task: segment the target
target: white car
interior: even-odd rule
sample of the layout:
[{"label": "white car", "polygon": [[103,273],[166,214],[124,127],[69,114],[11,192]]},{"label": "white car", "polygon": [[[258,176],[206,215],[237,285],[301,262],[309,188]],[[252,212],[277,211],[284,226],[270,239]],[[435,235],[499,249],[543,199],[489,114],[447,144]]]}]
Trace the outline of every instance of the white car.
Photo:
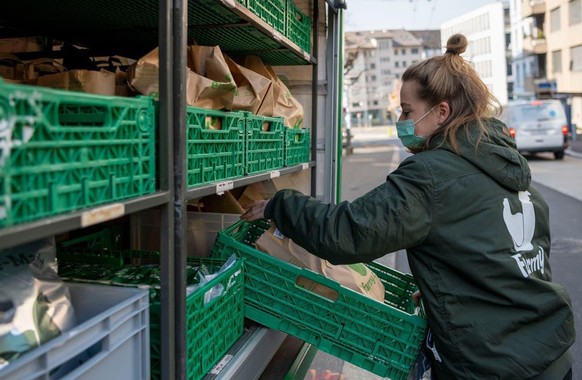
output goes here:
[{"label": "white car", "polygon": [[556,159],[563,159],[564,155],[564,151],[568,146],[568,126],[564,108],[559,100],[549,99],[545,100],[521,101],[512,102],[505,106],[502,114],[500,118],[507,126],[516,143],[518,151],[531,153],[542,152],[553,152]]}]

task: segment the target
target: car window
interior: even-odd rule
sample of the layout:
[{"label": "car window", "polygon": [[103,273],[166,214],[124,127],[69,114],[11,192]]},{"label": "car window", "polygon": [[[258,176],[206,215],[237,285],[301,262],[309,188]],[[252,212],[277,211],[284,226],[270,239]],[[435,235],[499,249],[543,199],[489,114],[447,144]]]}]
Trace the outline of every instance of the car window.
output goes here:
[{"label": "car window", "polygon": [[515,122],[549,121],[563,119],[565,116],[561,103],[551,103],[536,103],[507,107],[505,118],[510,121]]}]

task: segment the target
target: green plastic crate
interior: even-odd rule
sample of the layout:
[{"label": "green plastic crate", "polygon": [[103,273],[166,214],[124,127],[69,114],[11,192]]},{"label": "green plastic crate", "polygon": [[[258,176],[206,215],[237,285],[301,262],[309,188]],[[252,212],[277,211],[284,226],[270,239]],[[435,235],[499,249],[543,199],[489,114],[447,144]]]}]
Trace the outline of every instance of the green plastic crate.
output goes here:
[{"label": "green plastic crate", "polygon": [[[186,300],[186,320],[187,380],[197,380],[203,378],[224,355],[243,333],[244,315],[244,275],[242,269],[242,260],[238,259],[231,267],[190,294]],[[128,264],[154,266],[156,270],[159,263],[159,253],[147,251],[75,251],[59,252],[59,258],[64,264],[58,275],[69,280],[121,286],[119,271],[124,271],[126,276],[130,275]],[[128,286],[135,286],[139,284],[148,285],[150,290],[150,343],[151,379],[161,379],[161,317],[159,284],[155,284],[160,274],[155,274],[148,279],[147,284],[141,283],[138,277],[124,284]],[[211,273],[216,273],[226,260],[188,257],[188,268],[204,264]],[[205,304],[205,295],[216,287],[223,287],[223,294]],[[188,271],[188,284],[194,284],[195,271]],[[76,274],[84,261],[86,265],[86,276]],[[101,258],[101,266],[95,264],[100,261],[96,257]],[[102,274],[101,278],[96,274]]]},{"label": "green plastic crate", "polygon": [[244,176],[244,132],[245,124],[243,112],[226,112],[193,107],[187,107],[187,130],[186,134],[187,154],[187,181],[188,187],[195,187],[207,183],[240,177]]},{"label": "green plastic crate", "polygon": [[305,128],[300,129],[296,128],[285,128],[285,166],[291,166],[296,164],[308,162],[309,161],[311,145],[310,136],[310,130]]},{"label": "green plastic crate", "polygon": [[258,116],[245,111],[245,170],[246,174],[256,174],[284,167],[284,119],[280,117],[272,117]]},{"label": "green plastic crate", "polygon": [[285,35],[288,39],[297,44],[303,50],[310,54],[311,52],[311,20],[309,17],[299,10],[292,0],[287,0],[287,6]]},{"label": "green plastic crate", "polygon": [[146,97],[130,98],[103,96],[6,83],[0,80],[0,228],[84,208],[144,195],[155,191],[155,120],[152,100]]},{"label": "green plastic crate", "polygon": [[239,0],[239,2],[265,22],[276,30],[283,34],[285,33],[286,13],[286,0]]},{"label": "green plastic crate", "polygon": [[[405,380],[412,367],[425,334],[426,321],[421,312],[417,311],[411,298],[416,286],[411,276],[376,263],[365,264],[379,276],[386,289],[384,304],[342,286],[336,282],[306,269],[299,268],[255,249],[254,242],[270,226],[264,220],[253,223],[240,222],[220,232],[212,255],[226,257],[234,253],[244,260],[245,282],[245,316],[275,330],[280,330],[303,340],[326,352],[378,375],[395,380]],[[338,298],[334,301],[316,294],[298,286],[296,282],[301,276],[330,288],[338,293]]]}]

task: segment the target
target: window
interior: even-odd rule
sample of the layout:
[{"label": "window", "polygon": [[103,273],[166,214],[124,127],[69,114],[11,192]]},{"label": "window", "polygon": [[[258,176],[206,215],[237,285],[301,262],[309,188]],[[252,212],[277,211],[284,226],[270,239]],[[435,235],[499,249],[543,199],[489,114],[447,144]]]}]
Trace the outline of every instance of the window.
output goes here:
[{"label": "window", "polygon": [[395,67],[398,67],[396,68],[400,67],[399,64],[399,63],[397,60],[395,63]]},{"label": "window", "polygon": [[568,12],[569,16],[569,25],[571,25],[578,24],[582,22],[582,1],[580,0],[570,0],[568,4],[569,10]]},{"label": "window", "polygon": [[406,54],[406,49],[403,48],[401,52],[403,56],[404,55]]},{"label": "window", "polygon": [[550,11],[550,29],[552,32],[561,30],[560,15],[560,8],[558,7]]},{"label": "window", "polygon": [[375,63],[371,63],[370,65],[370,69],[375,69],[376,67]]},{"label": "window", "polygon": [[552,73],[561,73],[562,71],[562,65],[561,50],[557,50],[552,52]]},{"label": "window", "polygon": [[402,67],[406,67],[407,65],[407,61],[402,61]]},{"label": "window", "polygon": [[398,55],[399,50],[398,49],[394,49],[394,55]]},{"label": "window", "polygon": [[582,71],[582,45],[578,45],[571,48],[570,55],[570,67],[572,71]]},{"label": "window", "polygon": [[417,48],[412,48],[411,50],[411,54],[417,54],[419,53],[419,49]]}]

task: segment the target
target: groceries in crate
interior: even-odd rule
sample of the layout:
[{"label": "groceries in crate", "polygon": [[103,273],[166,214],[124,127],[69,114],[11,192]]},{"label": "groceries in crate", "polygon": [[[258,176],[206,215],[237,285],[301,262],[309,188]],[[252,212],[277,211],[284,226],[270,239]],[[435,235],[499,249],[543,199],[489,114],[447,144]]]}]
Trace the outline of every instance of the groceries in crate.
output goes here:
[{"label": "groceries in crate", "polygon": [[54,238],[46,238],[0,251],[0,370],[14,360],[26,352],[57,337],[64,331],[71,328],[75,325],[75,315],[68,289],[58,277],[56,269],[56,258]]},{"label": "groceries in crate", "polygon": [[[290,239],[282,235],[279,230],[273,226],[263,233],[256,241],[256,248],[265,253],[301,268],[308,268],[314,272],[336,281],[344,286],[378,301],[384,303],[384,286],[376,274],[362,264],[340,265],[333,265],[326,261],[310,253],[303,248],[296,244]],[[298,286],[308,289],[313,292],[333,300],[337,299],[338,295],[337,291],[326,286],[306,278],[299,277],[297,281]]]}]

